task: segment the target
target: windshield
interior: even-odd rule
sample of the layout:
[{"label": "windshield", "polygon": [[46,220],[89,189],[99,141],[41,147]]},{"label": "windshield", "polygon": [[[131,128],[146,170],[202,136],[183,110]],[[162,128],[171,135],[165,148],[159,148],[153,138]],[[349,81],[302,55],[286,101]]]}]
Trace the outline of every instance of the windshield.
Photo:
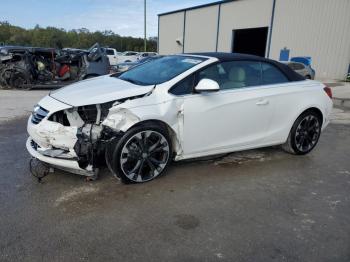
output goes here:
[{"label": "windshield", "polygon": [[185,56],[175,55],[173,56],[168,56],[153,60],[146,63],[140,65],[120,75],[119,78],[126,81],[136,84],[141,85],[151,85],[160,84],[170,80],[171,79],[193,67],[198,64],[206,60],[205,58]]}]

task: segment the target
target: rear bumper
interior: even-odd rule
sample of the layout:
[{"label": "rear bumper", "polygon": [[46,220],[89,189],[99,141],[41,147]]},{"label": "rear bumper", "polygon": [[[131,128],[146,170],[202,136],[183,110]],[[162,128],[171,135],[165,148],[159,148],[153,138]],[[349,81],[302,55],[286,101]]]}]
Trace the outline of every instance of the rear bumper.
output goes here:
[{"label": "rear bumper", "polygon": [[95,174],[91,171],[83,169],[80,168],[78,162],[72,159],[65,159],[46,156],[40,153],[33,145],[32,141],[33,141],[31,137],[29,137],[26,143],[26,147],[31,156],[38,159],[39,160],[48,164],[53,167],[66,171],[77,174],[87,176],[91,176]]}]

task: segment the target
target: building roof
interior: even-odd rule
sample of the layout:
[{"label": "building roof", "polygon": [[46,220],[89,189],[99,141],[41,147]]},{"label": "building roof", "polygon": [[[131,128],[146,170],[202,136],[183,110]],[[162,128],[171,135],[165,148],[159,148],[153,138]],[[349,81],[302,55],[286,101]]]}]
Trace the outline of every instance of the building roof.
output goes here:
[{"label": "building roof", "polygon": [[187,8],[180,9],[163,13],[157,15],[160,16],[161,16],[175,13],[180,12],[192,10],[196,9],[203,8],[207,7],[221,4],[229,2],[238,1],[236,0],[220,0],[222,1],[218,1],[206,4],[195,6]]}]

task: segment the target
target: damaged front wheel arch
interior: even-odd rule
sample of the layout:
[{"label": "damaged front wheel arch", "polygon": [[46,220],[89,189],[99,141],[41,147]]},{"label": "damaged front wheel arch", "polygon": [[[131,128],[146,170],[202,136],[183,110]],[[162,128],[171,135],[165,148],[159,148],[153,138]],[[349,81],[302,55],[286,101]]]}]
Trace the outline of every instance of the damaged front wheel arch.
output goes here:
[{"label": "damaged front wheel arch", "polygon": [[149,119],[151,120],[147,120],[141,121],[130,127],[128,130],[135,127],[147,125],[153,125],[158,126],[166,130],[167,130],[168,133],[172,143],[173,155],[176,155],[176,152],[179,147],[180,147],[179,142],[177,138],[176,132],[166,123],[160,120],[159,120]]},{"label": "damaged front wheel arch", "polygon": [[162,174],[171,161],[173,155],[171,138],[167,129],[164,125],[155,124],[153,121],[145,121],[130,128],[117,142],[113,140],[114,146],[110,146],[111,151],[106,156],[107,165],[109,164],[110,171],[117,176],[125,183],[145,182],[153,179]]}]

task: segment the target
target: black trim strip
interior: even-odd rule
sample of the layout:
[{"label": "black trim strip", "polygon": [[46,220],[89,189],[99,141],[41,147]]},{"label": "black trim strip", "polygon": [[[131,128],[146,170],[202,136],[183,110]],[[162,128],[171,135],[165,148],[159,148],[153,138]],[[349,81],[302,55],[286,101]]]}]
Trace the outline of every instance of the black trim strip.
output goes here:
[{"label": "black trim strip", "polygon": [[218,49],[219,33],[220,27],[221,10],[221,2],[218,7],[218,14],[217,25],[217,29],[216,44],[216,48],[215,50],[217,53]]},{"label": "black trim strip", "polygon": [[158,16],[158,28],[157,43],[157,52],[159,55],[159,37],[160,25],[159,27],[160,23],[159,24],[160,20],[160,17]]},{"label": "black trim strip", "polygon": [[186,24],[186,13],[187,13],[185,10],[184,15],[183,30],[183,38],[182,49],[182,53],[186,52],[185,51],[185,40]]},{"label": "black trim strip", "polygon": [[271,16],[270,29],[268,42],[267,57],[268,59],[270,56],[270,51],[272,38],[273,26],[274,22],[275,10],[276,0],[273,0],[272,12]]},{"label": "black trim strip", "polygon": [[198,9],[202,8],[216,5],[221,4],[227,3],[235,1],[239,1],[237,0],[221,0],[223,1],[218,1],[211,3],[200,5],[192,7],[180,9],[172,11],[159,14],[157,15],[160,16],[176,13],[186,11],[197,9]]}]

